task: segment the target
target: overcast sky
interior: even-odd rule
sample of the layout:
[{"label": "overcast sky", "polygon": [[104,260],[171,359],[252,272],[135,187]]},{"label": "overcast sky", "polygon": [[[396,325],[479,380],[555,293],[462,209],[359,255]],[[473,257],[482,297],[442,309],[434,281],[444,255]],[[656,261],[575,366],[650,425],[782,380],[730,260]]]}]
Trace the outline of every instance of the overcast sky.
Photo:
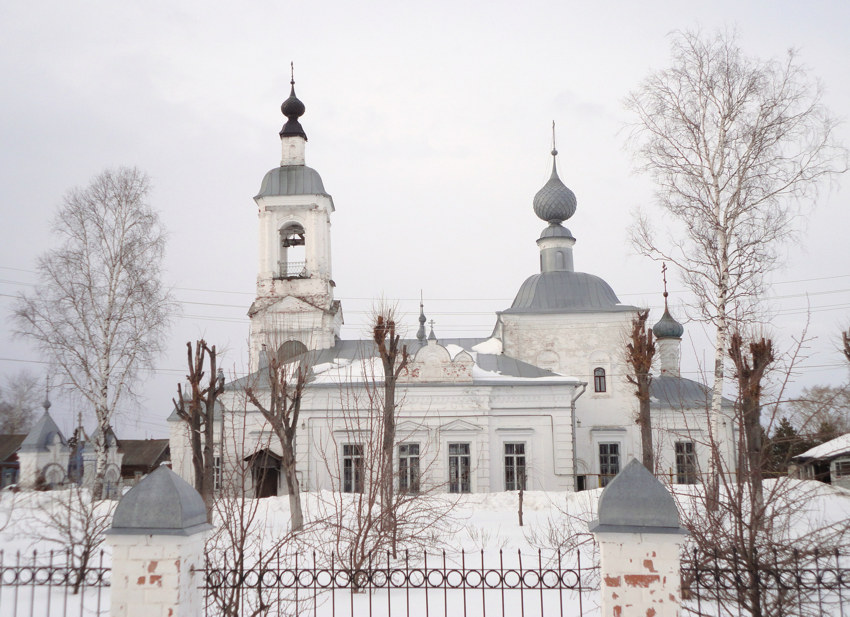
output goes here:
[{"label": "overcast sky", "polygon": [[[297,94],[306,105],[307,164],[318,170],[337,207],[332,226],[334,280],[345,318],[344,337],[359,338],[373,297],[399,300],[413,335],[420,288],[438,336],[487,336],[492,330],[495,310],[507,308],[523,280],[538,270],[536,239],[545,224],[534,216],[530,202],[550,173],[550,124],[557,121],[560,178],[578,195],[578,212],[567,224],[576,238],[575,269],[604,277],[625,302],[653,308],[653,323],[661,314],[660,266],[634,254],[626,239],[635,207],[653,205],[652,184],[634,173],[624,145],[624,97],[649,71],[669,64],[669,33],[675,29],[737,27],[742,47],[756,57],[780,57],[791,46],[826,88],[825,101],[840,118],[850,109],[849,39],[850,5],[846,2],[541,2],[210,2],[154,1],[140,2],[3,0],[0,9],[0,203],[4,219],[0,229],[0,374],[47,370],[28,343],[10,339],[6,318],[17,292],[32,290],[36,257],[50,247],[49,223],[65,192],[108,167],[137,165],[153,178],[153,200],[170,232],[166,276],[184,310],[175,321],[168,347],[137,406],[125,405],[119,421],[119,436],[164,436],[176,382],[185,374],[184,342],[203,336],[225,350],[228,372],[240,373],[246,364],[247,310],[253,297],[257,259],[256,194],[265,171],[279,164],[280,103],[288,95],[289,61],[295,61]],[[845,382],[848,375],[838,352],[838,332],[850,324],[850,257],[846,241],[850,218],[847,176],[824,188],[816,206],[801,222],[802,240],[789,248],[786,268],[776,273],[767,304],[775,314],[771,329],[785,349],[802,333],[810,306],[812,343],[794,386]],[[712,363],[703,326],[689,322],[684,343],[684,369],[691,378]],[[70,429],[75,403],[58,399],[52,410],[63,428]],[[670,284],[674,311],[683,319],[686,296],[674,272]],[[839,129],[844,143],[850,143],[850,128]]]}]

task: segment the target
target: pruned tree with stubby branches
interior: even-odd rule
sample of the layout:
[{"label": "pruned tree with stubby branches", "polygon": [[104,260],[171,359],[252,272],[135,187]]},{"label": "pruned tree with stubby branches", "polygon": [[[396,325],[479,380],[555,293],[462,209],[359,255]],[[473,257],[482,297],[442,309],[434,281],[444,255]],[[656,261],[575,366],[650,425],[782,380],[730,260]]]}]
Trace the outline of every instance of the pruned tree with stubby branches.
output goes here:
[{"label": "pruned tree with stubby branches", "polygon": [[[410,360],[407,345],[401,343],[401,336],[396,332],[395,311],[391,307],[379,307],[375,313],[372,326],[372,336],[377,348],[383,371],[383,396],[380,400],[382,407],[382,421],[381,474],[382,481],[381,501],[384,513],[384,525],[394,529],[396,525],[393,519],[394,508],[392,508],[394,488],[393,459],[396,437],[396,388],[399,377],[408,365]],[[395,551],[395,542],[393,542],[393,551]]]},{"label": "pruned tree with stubby branches", "polygon": [[297,473],[295,443],[302,400],[310,372],[309,365],[306,358],[289,361],[276,355],[268,358],[265,376],[262,366],[258,375],[268,379],[268,390],[253,382],[244,389],[249,402],[257,408],[271,427],[281,446],[281,463],[283,467],[289,501],[292,532],[300,531],[304,524],[299,481]]},{"label": "pruned tree with stubby branches", "polygon": [[[801,206],[812,201],[821,182],[847,169],[847,150],[835,141],[836,122],[823,105],[821,85],[809,75],[793,50],[782,59],[761,60],[744,53],[734,32],[703,33],[688,31],[672,35],[672,64],[649,75],[625,100],[635,119],[629,143],[640,168],[655,180],[657,203],[664,215],[656,218],[639,212],[631,237],[640,254],[675,264],[694,297],[694,307],[715,330],[714,380],[711,407],[712,444],[710,478],[716,478],[722,464],[735,465],[732,423],[721,408],[729,334],[752,316],[766,276],[780,260],[780,246],[798,231],[793,222]],[[669,227],[660,234],[654,223],[661,220]]]},{"label": "pruned tree with stubby branches", "polygon": [[[224,391],[224,374],[217,366],[218,356],[215,345],[209,347],[204,339],[195,342],[194,351],[191,343],[187,341],[187,391],[179,382],[177,388],[178,394],[176,399],[172,399],[177,415],[187,425],[194,473],[194,485],[203,498],[206,506],[208,518],[211,518],[215,486],[214,473],[214,445],[215,411],[218,398]],[[205,364],[209,367],[208,381],[204,384]]]},{"label": "pruned tree with stubby branches", "polygon": [[39,280],[33,292],[19,296],[14,313],[15,332],[33,341],[69,387],[93,410],[97,423],[95,444],[96,460],[93,493],[95,499],[101,499],[107,462],[106,438],[118,405],[134,393],[141,371],[150,367],[161,351],[174,307],[169,291],[163,287],[160,276],[166,236],[158,214],[149,204],[150,181],[144,173],[133,167],[102,171],[86,187],[73,189],[66,194],[52,226],[56,240],[54,247],[40,257],[37,266]]},{"label": "pruned tree with stubby branches", "polygon": [[632,321],[626,349],[626,359],[629,372],[626,377],[629,382],[635,386],[635,395],[638,400],[638,411],[636,422],[640,426],[642,456],[642,463],[650,472],[655,473],[655,469],[650,402],[650,388],[652,380],[651,368],[656,349],[651,328],[647,327],[649,310],[640,311]]},{"label": "pruned tree with stubby branches", "polygon": [[[738,387],[737,416],[741,431],[743,446],[739,477],[749,478],[751,489],[754,509],[761,509],[763,505],[762,469],[766,461],[762,446],[763,428],[761,422],[761,402],[764,379],[767,371],[775,360],[772,340],[764,337],[745,344],[740,332],[735,331],[731,337],[729,355],[733,363]],[[745,351],[748,346],[749,356]]]}]

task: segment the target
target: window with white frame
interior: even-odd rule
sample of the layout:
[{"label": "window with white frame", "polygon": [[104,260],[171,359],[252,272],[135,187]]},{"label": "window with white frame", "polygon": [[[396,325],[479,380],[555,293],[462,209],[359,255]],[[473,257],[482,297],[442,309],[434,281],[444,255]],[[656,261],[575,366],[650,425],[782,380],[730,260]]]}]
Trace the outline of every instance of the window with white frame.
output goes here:
[{"label": "window with white frame", "polygon": [[697,480],[697,462],[694,442],[690,441],[679,441],[675,443],[676,482],[677,484],[695,484]]},{"label": "window with white frame", "polygon": [[448,443],[449,455],[449,493],[471,493],[470,475],[471,459],[469,443]]},{"label": "window with white frame", "polygon": [[403,443],[398,446],[399,462],[398,461],[399,477],[398,485],[401,492],[418,493],[420,489],[419,482],[420,459],[419,461],[420,448],[418,443]]},{"label": "window with white frame", "polygon": [[350,493],[363,492],[364,463],[363,458],[363,448],[362,444],[343,444],[343,458],[342,462],[343,470],[342,486],[343,492]]},{"label": "window with white frame", "polygon": [[213,483],[214,491],[217,492],[221,490],[222,484],[222,467],[221,465],[222,461],[220,455],[216,455],[213,459]]},{"label": "window with white frame", "polygon": [[505,491],[526,490],[526,451],[524,442],[510,442],[504,444],[504,462],[505,484]]},{"label": "window with white frame", "polygon": [[834,476],[837,478],[841,478],[850,476],[850,460],[841,460],[835,462],[835,471]]},{"label": "window with white frame", "polygon": [[605,487],[620,471],[620,444],[617,442],[599,443],[599,462],[600,468],[599,487]]}]

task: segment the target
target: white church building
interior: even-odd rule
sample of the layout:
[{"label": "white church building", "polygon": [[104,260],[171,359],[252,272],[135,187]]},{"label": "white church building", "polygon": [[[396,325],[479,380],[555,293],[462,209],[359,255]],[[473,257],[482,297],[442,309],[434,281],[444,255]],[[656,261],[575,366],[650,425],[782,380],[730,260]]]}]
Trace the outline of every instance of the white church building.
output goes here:
[{"label": "white church building", "polygon": [[[576,240],[563,223],[576,212],[576,195],[559,180],[554,149],[551,178],[533,198],[533,212],[546,223],[538,240],[541,269],[522,284],[511,306],[497,313],[491,338],[442,339],[426,331],[423,313],[416,338],[404,341],[412,359],[400,378],[395,465],[400,490],[436,489],[455,493],[518,490],[579,490],[605,485],[632,457],[641,458],[636,396],[626,378],[624,343],[638,307],[623,304],[603,278],[573,270],[573,250]],[[258,410],[246,402],[245,387],[267,388],[267,355],[308,360],[313,370],[302,402],[297,431],[296,458],[302,490],[361,491],[376,437],[369,416],[369,395],[384,378],[374,342],[340,339],[343,309],[333,295],[331,221],[336,206],[317,171],[305,165],[306,134],[299,121],[305,110],[293,87],[281,109],[287,120],[280,133],[282,152],[281,165],[266,173],[255,199],[259,214],[259,254],[256,298],[250,308],[250,375],[226,385],[215,427],[216,482],[241,474],[241,489],[257,496],[283,494],[287,489],[280,467],[280,444]],[[693,483],[707,467],[707,411],[709,392],[701,385],[678,375],[682,326],[666,311],[653,328],[658,340],[658,369],[652,383],[652,412],[658,473],[673,482]],[[186,425],[174,413],[169,419],[173,470],[191,483],[193,472]]]}]

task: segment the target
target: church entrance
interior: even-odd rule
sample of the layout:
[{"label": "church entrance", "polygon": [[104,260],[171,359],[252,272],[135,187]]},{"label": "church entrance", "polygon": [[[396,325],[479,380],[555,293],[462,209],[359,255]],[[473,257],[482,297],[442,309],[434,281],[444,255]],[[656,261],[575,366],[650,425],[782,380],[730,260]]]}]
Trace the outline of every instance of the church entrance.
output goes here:
[{"label": "church entrance", "polygon": [[273,497],[278,495],[278,490],[281,465],[281,458],[273,452],[267,449],[263,449],[244,459],[251,463],[253,480],[255,489],[255,498]]}]

